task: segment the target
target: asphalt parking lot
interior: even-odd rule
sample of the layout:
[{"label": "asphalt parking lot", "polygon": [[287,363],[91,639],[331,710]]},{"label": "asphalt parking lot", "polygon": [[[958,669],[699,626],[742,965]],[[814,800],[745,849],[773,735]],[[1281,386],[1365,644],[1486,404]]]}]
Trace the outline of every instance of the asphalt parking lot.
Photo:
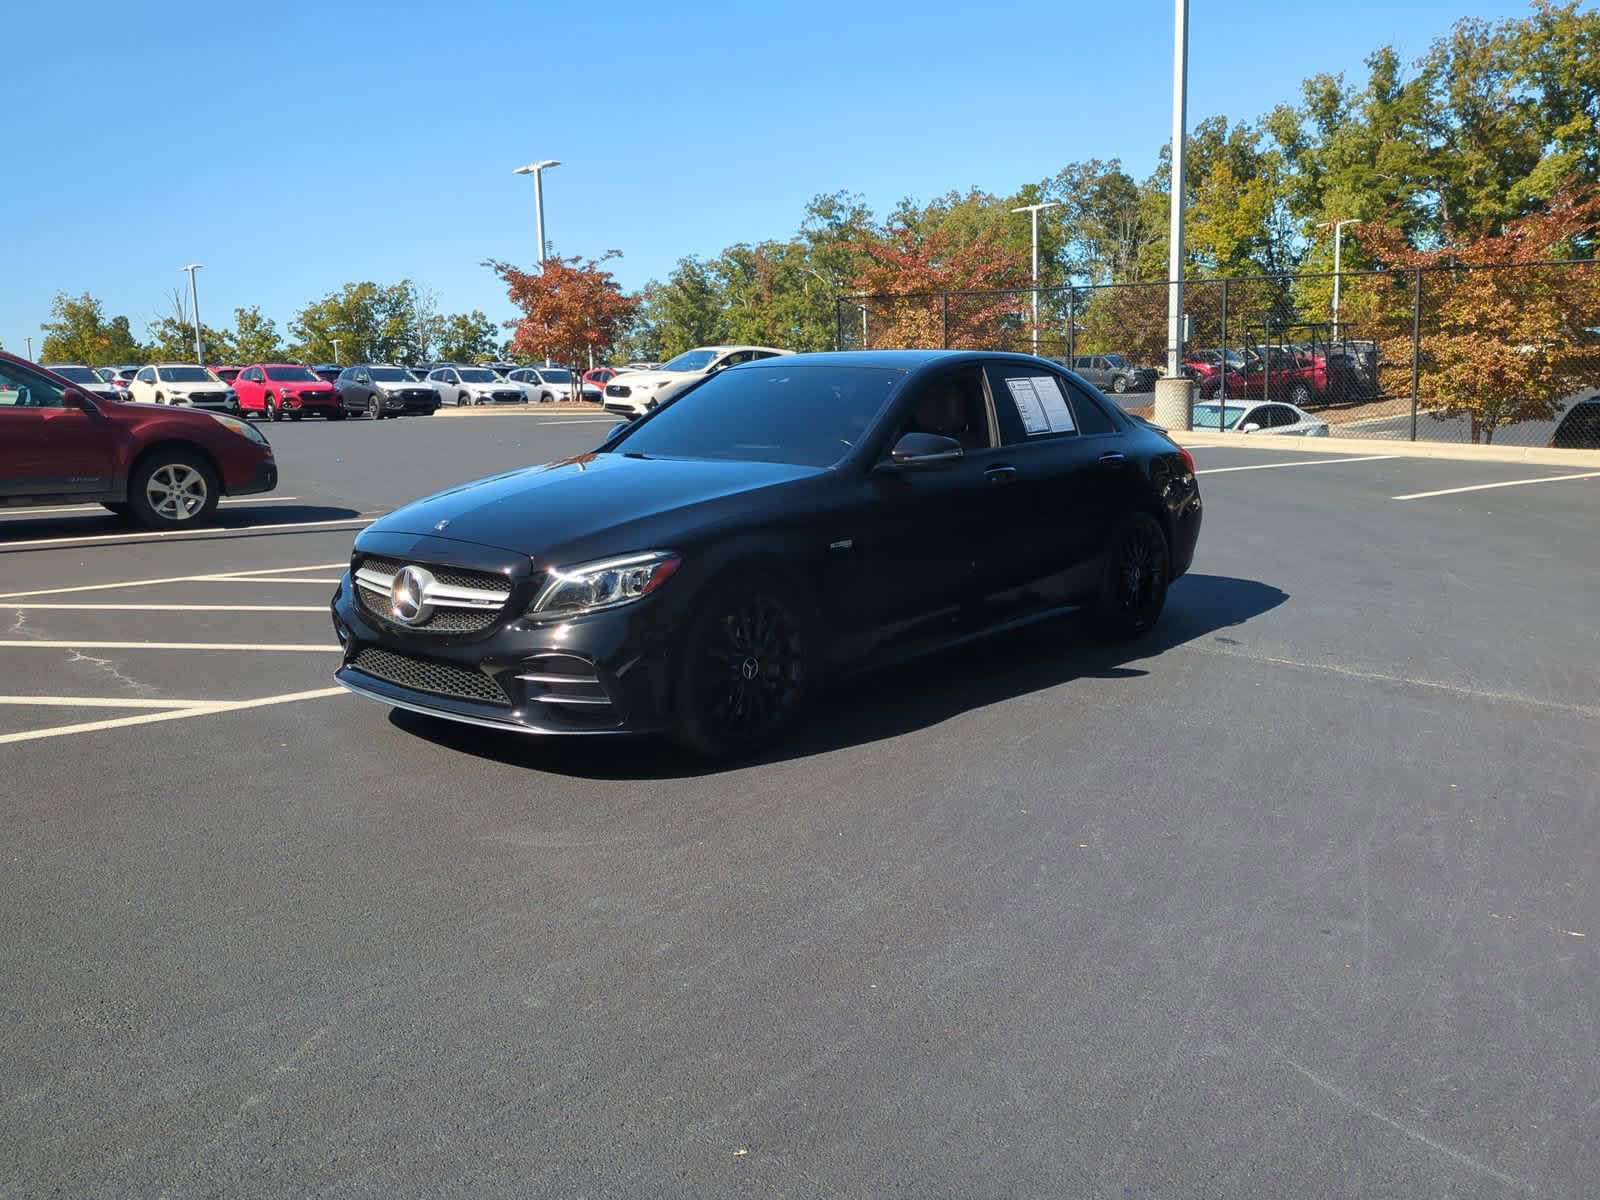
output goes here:
[{"label": "asphalt parking lot", "polygon": [[393,713],[335,689],[327,601],[357,529],[392,506],[448,483],[588,448],[607,424],[595,415],[536,412],[270,428],[284,479],[277,493],[227,505],[220,528],[175,536],[141,535],[92,510],[0,516],[0,924],[0,1195],[949,1196],[1592,1196],[1600,1176],[1600,710],[1594,586],[1600,471],[1388,457],[1382,444],[1340,444],[1325,457],[1251,449],[1196,449],[1208,511],[1197,560],[1148,641],[1105,647],[1070,618],[899,670],[830,700],[797,741],[762,761],[714,771],[660,743],[522,741]]}]

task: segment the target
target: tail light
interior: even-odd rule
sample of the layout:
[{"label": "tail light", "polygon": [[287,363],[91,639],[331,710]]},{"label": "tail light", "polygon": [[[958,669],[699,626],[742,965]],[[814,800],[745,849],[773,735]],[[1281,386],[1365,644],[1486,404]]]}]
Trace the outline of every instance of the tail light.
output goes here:
[{"label": "tail light", "polygon": [[1180,447],[1179,452],[1187,468],[1189,475],[1193,476],[1197,474],[1195,463],[1190,452],[1186,449]]}]

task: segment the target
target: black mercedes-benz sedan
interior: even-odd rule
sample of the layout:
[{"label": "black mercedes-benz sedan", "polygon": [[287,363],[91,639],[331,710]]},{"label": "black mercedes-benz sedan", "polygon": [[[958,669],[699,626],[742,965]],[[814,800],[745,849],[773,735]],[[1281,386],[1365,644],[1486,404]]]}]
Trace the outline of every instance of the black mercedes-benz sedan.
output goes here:
[{"label": "black mercedes-benz sedan", "polygon": [[757,361],[715,374],[643,418],[618,428],[592,453],[463,485],[405,506],[362,531],[331,606],[344,657],[336,678],[349,689],[389,705],[511,732],[577,734],[667,732],[706,755],[738,754],[778,738],[825,685],[855,671],[1069,607],[1086,607],[1108,636],[1144,633],[1159,617],[1170,582],[1190,567],[1202,519],[1192,459],[1155,427],[1126,414],[1062,366],[1023,354],[908,351],[796,355]]}]

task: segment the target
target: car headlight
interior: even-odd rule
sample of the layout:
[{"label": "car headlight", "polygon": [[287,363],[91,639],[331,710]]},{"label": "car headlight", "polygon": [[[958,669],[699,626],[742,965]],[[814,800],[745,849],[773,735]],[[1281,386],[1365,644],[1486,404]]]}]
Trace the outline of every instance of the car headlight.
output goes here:
[{"label": "car headlight", "polygon": [[237,392],[232,388],[230,388],[225,391],[224,396],[224,401],[235,401],[238,399]]},{"label": "car headlight", "polygon": [[228,416],[212,413],[212,417],[230,431],[248,438],[264,446],[268,444],[267,439],[256,427],[244,421]]},{"label": "car headlight", "polygon": [[679,568],[682,557],[670,551],[653,551],[565,568],[549,568],[546,581],[528,612],[529,616],[544,617],[572,616],[632,603],[658,590]]}]

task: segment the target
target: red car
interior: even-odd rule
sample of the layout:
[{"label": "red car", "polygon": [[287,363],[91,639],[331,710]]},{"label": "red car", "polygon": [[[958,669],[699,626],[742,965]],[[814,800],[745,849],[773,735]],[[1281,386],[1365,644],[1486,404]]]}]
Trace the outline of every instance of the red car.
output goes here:
[{"label": "red car", "polygon": [[299,421],[305,415],[320,415],[332,420],[341,420],[345,416],[335,386],[319,377],[311,368],[298,364],[258,364],[245,367],[233,382],[243,415],[254,413],[275,422],[286,416],[293,421]]},{"label": "red car", "polygon": [[208,369],[226,384],[233,385],[243,368],[236,365],[213,365]]},{"label": "red car", "polygon": [[603,393],[605,385],[620,373],[616,368],[608,367],[597,367],[585,371],[582,376],[582,382],[586,385],[592,385]]},{"label": "red car", "polygon": [[212,516],[221,496],[269,492],[277,485],[277,469],[269,443],[258,430],[236,418],[187,407],[145,405],[92,397],[69,381],[22,358],[0,351],[0,508],[94,502],[158,530],[194,526]]}]

